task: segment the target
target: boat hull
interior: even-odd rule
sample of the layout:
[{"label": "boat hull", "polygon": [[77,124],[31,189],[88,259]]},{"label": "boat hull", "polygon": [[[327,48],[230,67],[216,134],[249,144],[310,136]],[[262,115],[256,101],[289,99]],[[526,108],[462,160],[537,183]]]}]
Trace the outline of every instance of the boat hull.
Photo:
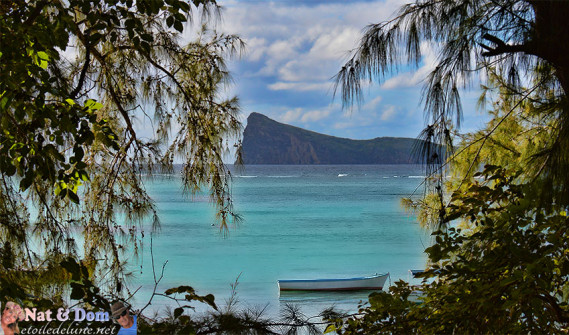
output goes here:
[{"label": "boat hull", "polygon": [[343,291],[366,290],[382,290],[389,275],[389,273],[385,274],[377,275],[366,277],[362,277],[339,279],[317,279],[283,280],[279,280],[277,281],[280,291]]}]

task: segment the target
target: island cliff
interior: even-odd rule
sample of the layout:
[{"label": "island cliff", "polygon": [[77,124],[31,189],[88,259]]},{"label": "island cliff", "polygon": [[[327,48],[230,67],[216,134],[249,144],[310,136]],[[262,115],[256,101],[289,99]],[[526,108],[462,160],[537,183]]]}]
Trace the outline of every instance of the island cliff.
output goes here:
[{"label": "island cliff", "polygon": [[384,164],[401,164],[418,163],[418,159],[412,157],[412,150],[418,140],[410,138],[381,137],[369,140],[353,140],[325,135],[277,122],[259,113],[251,113],[248,119],[243,138],[243,164]]}]

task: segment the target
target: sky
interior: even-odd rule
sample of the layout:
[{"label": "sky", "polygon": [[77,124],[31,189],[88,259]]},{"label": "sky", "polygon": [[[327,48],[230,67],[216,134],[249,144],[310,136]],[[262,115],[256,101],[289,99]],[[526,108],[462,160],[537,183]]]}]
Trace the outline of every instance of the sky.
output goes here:
[{"label": "sky", "polygon": [[[239,35],[246,43],[246,52],[239,58],[228,63],[234,81],[229,91],[239,97],[244,124],[248,115],[253,112],[261,113],[277,121],[325,134],[352,139],[369,139],[386,136],[416,138],[426,124],[420,96],[423,79],[434,67],[436,56],[431,44],[425,41],[421,46],[423,57],[418,68],[404,66],[380,83],[375,82],[364,89],[364,100],[361,106],[350,109],[342,108],[341,98],[333,96],[333,79],[358,43],[365,26],[392,18],[397,9],[409,0],[356,1],[292,0],[269,1],[255,0],[220,0],[219,4],[223,7],[222,20],[216,29],[222,32]],[[461,132],[471,131],[482,127],[484,119],[482,113],[475,108],[478,92],[474,89],[463,94],[464,116]]]}]

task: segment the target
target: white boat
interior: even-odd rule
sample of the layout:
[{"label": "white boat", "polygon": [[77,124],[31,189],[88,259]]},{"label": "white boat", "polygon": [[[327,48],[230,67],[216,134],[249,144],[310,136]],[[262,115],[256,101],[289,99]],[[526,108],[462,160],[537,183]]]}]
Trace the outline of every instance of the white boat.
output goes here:
[{"label": "white boat", "polygon": [[336,291],[361,290],[382,290],[389,275],[389,273],[384,274],[376,274],[371,276],[350,278],[334,279],[307,279],[285,280],[279,280],[277,281],[280,291]]}]

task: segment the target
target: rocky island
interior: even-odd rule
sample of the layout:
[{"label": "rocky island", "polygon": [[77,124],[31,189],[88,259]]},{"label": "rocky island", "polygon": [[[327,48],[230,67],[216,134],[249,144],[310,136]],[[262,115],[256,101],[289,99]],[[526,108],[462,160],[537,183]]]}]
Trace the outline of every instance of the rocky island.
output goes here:
[{"label": "rocky island", "polygon": [[368,140],[355,140],[336,137],[318,133],[278,122],[258,113],[251,113],[247,120],[247,125],[244,132],[243,141],[243,164],[287,164],[291,165],[302,164],[308,165],[313,164],[409,164],[418,163],[419,159],[412,154],[414,147],[421,141],[413,138],[381,137]]}]

